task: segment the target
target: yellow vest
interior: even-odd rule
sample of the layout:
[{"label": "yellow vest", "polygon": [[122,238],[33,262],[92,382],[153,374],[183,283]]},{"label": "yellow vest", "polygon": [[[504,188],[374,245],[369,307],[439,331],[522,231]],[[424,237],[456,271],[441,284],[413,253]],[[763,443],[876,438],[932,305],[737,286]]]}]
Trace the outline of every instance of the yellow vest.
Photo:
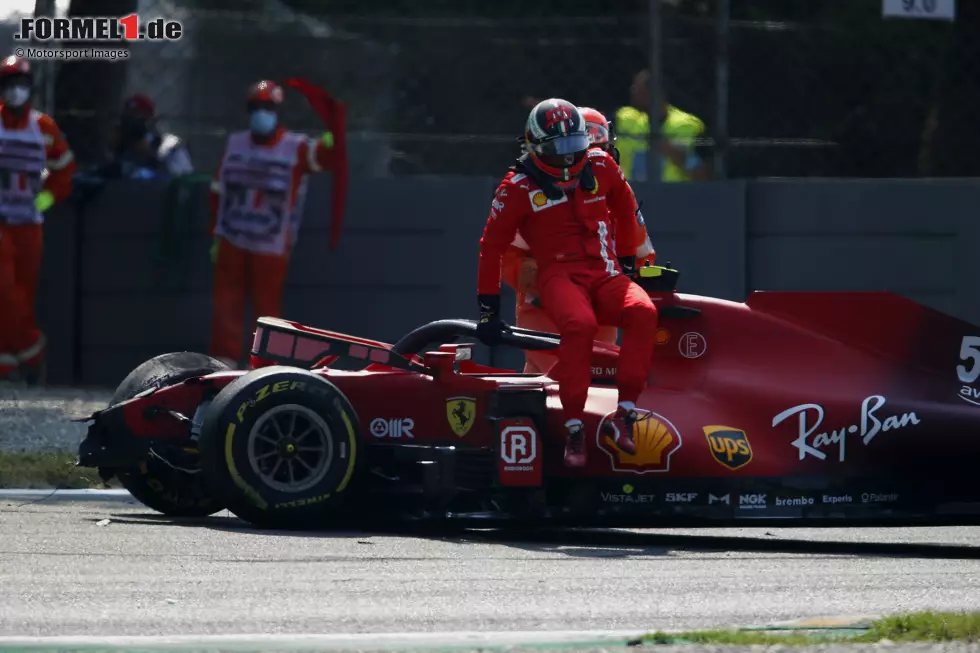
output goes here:
[{"label": "yellow vest", "polygon": [[[630,106],[623,106],[616,112],[613,124],[617,138],[616,145],[620,152],[621,157],[620,166],[629,181],[647,181],[647,158],[650,130],[648,114]],[[673,144],[686,150],[689,157],[695,156],[695,139],[704,132],[704,124],[699,118],[669,105],[666,119],[662,127],[662,136]],[[667,182],[691,181],[691,176],[685,171],[664,156],[662,166],[661,180]]]}]

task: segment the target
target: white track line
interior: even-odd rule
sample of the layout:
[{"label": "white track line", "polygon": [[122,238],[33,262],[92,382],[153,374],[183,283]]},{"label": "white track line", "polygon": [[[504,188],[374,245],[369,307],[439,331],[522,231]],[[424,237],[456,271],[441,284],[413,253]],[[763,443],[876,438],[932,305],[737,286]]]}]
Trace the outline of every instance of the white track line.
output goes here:
[{"label": "white track line", "polygon": [[0,648],[48,650],[120,649],[159,650],[213,650],[245,652],[295,650],[335,650],[339,649],[376,650],[399,650],[425,648],[474,648],[555,645],[623,645],[644,635],[644,631],[608,630],[589,631],[475,632],[274,635],[264,634],[247,635],[107,636],[0,637]]},{"label": "white track line", "polygon": [[23,500],[42,499],[53,501],[135,501],[130,493],[123,489],[68,489],[53,491],[49,489],[0,489],[0,500],[9,499]]}]

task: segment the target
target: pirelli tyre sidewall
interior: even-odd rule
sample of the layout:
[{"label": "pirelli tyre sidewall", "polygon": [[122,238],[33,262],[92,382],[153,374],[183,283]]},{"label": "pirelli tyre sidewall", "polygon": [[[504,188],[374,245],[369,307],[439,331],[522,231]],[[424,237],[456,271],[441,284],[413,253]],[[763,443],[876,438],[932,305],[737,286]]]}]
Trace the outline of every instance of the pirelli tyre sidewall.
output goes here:
[{"label": "pirelli tyre sidewall", "polygon": [[[358,443],[359,425],[349,401],[331,382],[309,371],[289,367],[273,366],[250,372],[223,389],[210,406],[203,422],[200,444],[203,469],[212,490],[236,516],[256,526],[282,528],[321,528],[329,525],[329,517],[339,512],[348,496],[358,464]],[[291,465],[297,482],[288,474]],[[278,474],[274,466],[280,460]]]}]

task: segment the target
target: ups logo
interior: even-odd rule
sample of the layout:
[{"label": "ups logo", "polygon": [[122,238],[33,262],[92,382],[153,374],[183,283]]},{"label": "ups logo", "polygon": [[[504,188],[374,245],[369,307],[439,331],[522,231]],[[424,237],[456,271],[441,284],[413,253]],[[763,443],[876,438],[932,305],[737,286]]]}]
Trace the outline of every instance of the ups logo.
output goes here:
[{"label": "ups logo", "polygon": [[724,466],[732,470],[737,470],[750,462],[753,456],[750,443],[744,431],[726,426],[707,426],[703,429],[709,445],[709,449],[715,460]]}]

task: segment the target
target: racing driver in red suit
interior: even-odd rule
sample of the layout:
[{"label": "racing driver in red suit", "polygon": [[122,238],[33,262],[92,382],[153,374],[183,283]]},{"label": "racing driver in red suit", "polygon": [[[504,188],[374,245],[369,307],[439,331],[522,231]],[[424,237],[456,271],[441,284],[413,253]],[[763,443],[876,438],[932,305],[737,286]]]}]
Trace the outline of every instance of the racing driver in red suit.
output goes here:
[{"label": "racing driver in red suit", "polygon": [[633,425],[638,419],[635,403],[644,388],[654,347],[657,311],[646,292],[628,277],[635,272],[636,251],[642,243],[635,228],[635,197],[611,154],[591,146],[585,121],[576,106],[558,98],[541,101],[530,113],[525,129],[526,151],[498,186],[481,241],[478,273],[479,339],[491,346],[499,342],[506,328],[500,317],[500,291],[503,254],[519,233],[527,244],[531,255],[538,263],[538,282],[541,305],[556,325],[561,338],[557,364],[552,374],[559,384],[559,394],[566,421],[565,465],[579,468],[586,464],[583,416],[591,378],[592,345],[600,323],[618,326],[623,332],[617,375],[619,402],[614,418],[609,421],[613,442],[624,452],[634,454]]},{"label": "racing driver in red suit", "polygon": [[[516,327],[555,333],[556,327],[540,305],[536,280],[538,263],[529,255],[526,242],[518,235],[505,252],[503,259],[503,282],[516,290],[517,300],[515,312]],[[578,107],[585,121],[592,147],[608,151],[618,163],[619,153],[615,146],[611,126],[603,114],[591,107]],[[635,210],[635,228],[643,242],[637,252],[637,266],[654,263],[656,254],[649,237],[642,214],[638,205]],[[545,374],[554,362],[554,352],[526,350],[524,373]],[[617,343],[618,331],[616,327],[600,324],[596,337],[597,341],[613,345]],[[524,136],[520,139],[523,145]]]}]

